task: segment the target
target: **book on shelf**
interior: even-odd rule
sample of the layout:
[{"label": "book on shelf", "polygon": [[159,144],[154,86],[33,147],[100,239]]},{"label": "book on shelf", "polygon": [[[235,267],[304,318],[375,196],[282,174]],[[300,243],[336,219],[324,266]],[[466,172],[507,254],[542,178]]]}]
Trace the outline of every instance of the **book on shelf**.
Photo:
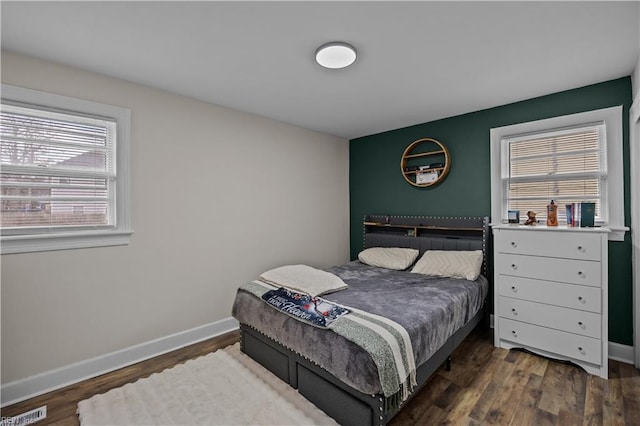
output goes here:
[{"label": "book on shelf", "polygon": [[577,203],[566,204],[566,219],[568,227],[594,227],[595,223],[595,202],[575,202]]},{"label": "book on shelf", "polygon": [[594,227],[595,221],[595,203],[591,202],[582,202],[580,210],[581,212],[580,223],[580,227]]},{"label": "book on shelf", "polygon": [[571,204],[566,204],[566,220],[568,228],[573,226],[573,203]]}]

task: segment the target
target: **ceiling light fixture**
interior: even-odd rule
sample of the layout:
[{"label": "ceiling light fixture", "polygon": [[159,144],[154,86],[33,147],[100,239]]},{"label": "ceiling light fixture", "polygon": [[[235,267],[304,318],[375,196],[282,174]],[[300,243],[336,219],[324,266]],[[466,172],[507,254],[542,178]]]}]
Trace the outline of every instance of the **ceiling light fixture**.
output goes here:
[{"label": "ceiling light fixture", "polygon": [[315,53],[315,57],[318,64],[326,68],[337,69],[344,68],[354,63],[357,55],[356,50],[353,46],[343,42],[331,42],[323,45],[318,48]]}]

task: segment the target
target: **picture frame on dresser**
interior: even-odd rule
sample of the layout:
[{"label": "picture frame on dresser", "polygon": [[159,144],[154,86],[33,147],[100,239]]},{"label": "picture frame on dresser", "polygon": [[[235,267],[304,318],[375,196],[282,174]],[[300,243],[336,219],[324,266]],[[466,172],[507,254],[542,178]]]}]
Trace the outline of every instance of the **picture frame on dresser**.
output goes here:
[{"label": "picture frame on dresser", "polygon": [[514,227],[503,224],[492,225],[494,256],[494,346],[508,349],[521,348],[546,357],[573,362],[589,373],[607,379],[608,372],[608,228],[531,227]]}]

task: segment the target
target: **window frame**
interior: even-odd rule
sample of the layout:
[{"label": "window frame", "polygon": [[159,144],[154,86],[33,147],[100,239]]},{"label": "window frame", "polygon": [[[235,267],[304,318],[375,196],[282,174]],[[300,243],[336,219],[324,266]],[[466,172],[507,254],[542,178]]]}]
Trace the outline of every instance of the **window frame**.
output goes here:
[{"label": "window frame", "polygon": [[491,157],[491,211],[493,223],[507,223],[506,190],[503,184],[502,174],[503,168],[509,165],[504,163],[509,157],[505,150],[504,139],[514,138],[524,135],[530,135],[538,133],[548,133],[558,130],[603,123],[606,127],[606,148],[607,170],[606,186],[604,190],[603,217],[607,221],[601,225],[610,229],[609,240],[616,241],[623,241],[628,227],[624,227],[624,190],[623,167],[623,147],[622,106],[606,108],[556,117],[494,128],[490,129]]},{"label": "window frame", "polygon": [[97,116],[112,119],[116,122],[116,144],[115,217],[115,226],[99,227],[92,229],[62,228],[38,233],[34,227],[21,234],[0,235],[0,254],[8,254],[123,245],[128,245],[132,231],[130,204],[130,117],[131,113],[129,109],[20,87],[2,84],[1,91],[2,102],[11,102],[38,109],[58,111],[83,116]]}]

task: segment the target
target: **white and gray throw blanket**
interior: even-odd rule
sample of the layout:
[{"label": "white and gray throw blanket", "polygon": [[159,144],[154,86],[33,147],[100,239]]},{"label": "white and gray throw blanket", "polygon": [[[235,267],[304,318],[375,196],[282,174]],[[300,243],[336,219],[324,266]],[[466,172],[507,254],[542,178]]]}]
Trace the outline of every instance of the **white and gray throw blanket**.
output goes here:
[{"label": "white and gray throw blanket", "polygon": [[330,328],[338,334],[357,344],[370,353],[378,369],[383,394],[388,398],[398,397],[391,405],[398,406],[408,398],[414,386],[416,386],[416,364],[410,339],[406,330],[399,324],[387,318],[351,308],[351,315],[344,316],[342,320],[334,323]]},{"label": "white and gray throw blanket", "polygon": [[[476,281],[427,276],[406,271],[395,271],[370,266],[354,261],[344,265],[328,268],[327,271],[338,276],[348,285],[347,289],[326,294],[323,298],[357,312],[363,311],[372,316],[388,318],[401,326],[408,332],[416,365],[419,366],[428,360],[446,341],[451,335],[469,321],[481,308],[488,291],[488,281],[482,276]],[[309,359],[345,383],[365,394],[371,395],[385,393],[380,379],[381,375],[372,357],[363,347],[339,334],[335,327],[324,328],[311,326],[267,306],[260,297],[240,287],[233,305],[233,316],[240,322],[254,329]],[[336,323],[347,323],[342,319],[357,318],[353,312],[341,318]],[[400,396],[391,398],[389,405],[393,406]]]},{"label": "white and gray throw blanket", "polygon": [[347,284],[339,277],[334,274],[305,265],[297,264],[295,265],[287,265],[272,269],[261,274],[260,280],[278,287],[285,287],[289,289],[305,293],[313,297],[348,288]]},{"label": "white and gray throw blanket", "polygon": [[[416,366],[413,351],[408,333],[401,325],[387,318],[349,307],[344,307],[349,311],[347,316],[345,311],[326,326],[332,331],[355,343],[370,354],[377,367],[382,391],[386,397],[398,396],[395,404],[399,404],[409,396],[412,387],[416,385]],[[274,295],[281,297],[282,293],[296,295],[288,291],[282,292],[270,285],[261,281],[253,281],[240,287],[240,290],[249,292],[261,298],[271,306],[277,309],[280,307],[268,302]],[[299,315],[291,313],[289,309],[280,310],[293,318],[305,321],[311,325],[324,327],[316,321],[303,318]]]}]

